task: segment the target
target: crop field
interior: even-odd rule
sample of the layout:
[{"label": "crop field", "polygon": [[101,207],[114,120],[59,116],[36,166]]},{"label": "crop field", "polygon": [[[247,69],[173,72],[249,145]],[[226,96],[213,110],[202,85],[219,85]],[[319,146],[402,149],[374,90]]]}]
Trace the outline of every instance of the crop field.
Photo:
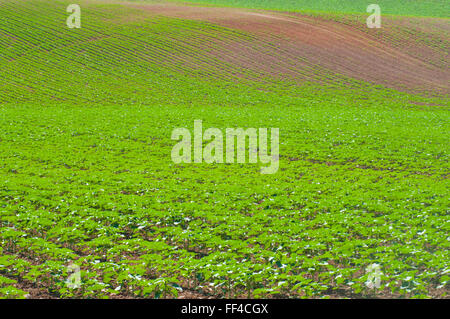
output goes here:
[{"label": "crop field", "polygon": [[[378,1],[388,12],[381,29],[368,29],[364,1],[320,1],[230,1],[0,0],[0,298],[450,298],[450,193],[449,136],[450,128],[449,71],[450,27],[447,1]],[[279,168],[275,174],[261,174],[262,163],[175,163],[170,156],[176,142],[171,136],[175,128],[193,129],[195,120],[203,120],[203,128],[279,128]],[[67,28],[67,5],[76,2],[81,6],[81,28]],[[73,275],[78,274],[80,282],[73,286]],[[378,281],[373,285],[374,268]]]},{"label": "crop field", "polygon": [[263,9],[278,10],[296,12],[322,12],[345,13],[365,13],[368,5],[376,2],[383,10],[386,14],[395,15],[440,17],[447,18],[450,16],[450,9],[447,2],[442,0],[404,0],[400,1],[394,0],[379,0],[371,2],[360,0],[170,0],[174,2],[188,2],[212,5],[258,9]]}]

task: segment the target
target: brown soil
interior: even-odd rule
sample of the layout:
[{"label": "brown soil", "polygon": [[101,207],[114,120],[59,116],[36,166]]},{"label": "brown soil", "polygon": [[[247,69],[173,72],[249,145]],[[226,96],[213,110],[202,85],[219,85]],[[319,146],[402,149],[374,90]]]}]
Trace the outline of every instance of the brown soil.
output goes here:
[{"label": "brown soil", "polygon": [[[18,289],[19,289],[26,292],[25,298],[30,299],[56,299],[59,297],[55,294],[53,294],[49,293],[48,289],[44,288],[37,288],[35,285],[20,278],[10,277],[10,279],[14,279],[18,282],[12,286],[14,286]],[[8,275],[2,274],[2,276],[9,277]]]},{"label": "brown soil", "polygon": [[[385,29],[368,29],[362,20],[358,27],[342,21],[334,21],[326,17],[314,17],[299,14],[226,8],[199,7],[170,4],[147,4],[125,3],[127,5],[144,10],[150,15],[203,21],[246,32],[255,36],[254,42],[230,43],[223,48],[227,54],[221,51],[209,51],[223,61],[265,76],[274,75],[302,80],[316,80],[319,76],[323,79],[343,76],[406,91],[422,91],[449,94],[450,73],[445,57],[448,56],[448,35],[450,26],[447,20],[430,18],[386,19]],[[422,38],[416,40],[414,34],[400,33],[415,25]],[[430,45],[424,38],[428,33],[430,37]]]}]

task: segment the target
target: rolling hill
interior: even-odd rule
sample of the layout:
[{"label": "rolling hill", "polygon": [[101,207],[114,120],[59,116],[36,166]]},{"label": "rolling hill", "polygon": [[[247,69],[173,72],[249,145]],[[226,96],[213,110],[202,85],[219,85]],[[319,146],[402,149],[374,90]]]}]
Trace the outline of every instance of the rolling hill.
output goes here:
[{"label": "rolling hill", "polygon": [[[170,1],[80,0],[82,28],[69,29],[66,25],[68,0],[0,1],[0,297],[7,298],[350,298],[448,298],[450,259],[448,246],[449,168],[449,22],[442,1],[407,1],[417,7],[386,0],[388,9],[381,29],[367,29],[364,10],[356,9],[360,2],[340,1],[340,8],[321,1],[274,1],[273,7],[242,0],[225,7],[218,1],[205,1],[200,5]],[[280,128],[279,171],[273,175],[261,175],[259,164],[174,163],[170,156],[175,142],[170,136],[175,128],[192,128],[195,120],[203,120],[203,128]],[[368,269],[374,265],[381,268],[381,287],[370,289]],[[74,269],[80,269],[80,287],[66,284]]]}]

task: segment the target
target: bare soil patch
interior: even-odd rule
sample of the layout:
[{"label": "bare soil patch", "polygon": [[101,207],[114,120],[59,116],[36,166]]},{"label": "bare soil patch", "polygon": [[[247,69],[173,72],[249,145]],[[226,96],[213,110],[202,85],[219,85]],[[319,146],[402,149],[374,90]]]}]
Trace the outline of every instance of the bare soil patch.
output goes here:
[{"label": "bare soil patch", "polygon": [[[255,35],[255,43],[232,43],[225,47],[226,55],[220,50],[212,53],[226,62],[266,75],[274,75],[302,80],[327,79],[343,76],[405,91],[424,91],[449,94],[450,72],[443,65],[443,55],[448,44],[447,37],[449,26],[444,19],[417,18],[417,27],[422,38],[428,31],[435,41],[427,45],[425,40],[415,41],[413,33],[407,40],[402,34],[398,36],[405,46],[399,45],[394,34],[400,27],[411,27],[411,21],[399,18],[397,23],[395,19],[389,18],[386,27],[393,32],[385,31],[385,37],[379,36],[383,31],[365,30],[365,25],[357,26],[342,22],[329,20],[324,17],[313,17],[300,14],[226,8],[201,7],[170,4],[140,4],[126,3],[126,4],[146,11],[149,15],[204,21]],[[440,48],[433,47],[440,42]]]}]

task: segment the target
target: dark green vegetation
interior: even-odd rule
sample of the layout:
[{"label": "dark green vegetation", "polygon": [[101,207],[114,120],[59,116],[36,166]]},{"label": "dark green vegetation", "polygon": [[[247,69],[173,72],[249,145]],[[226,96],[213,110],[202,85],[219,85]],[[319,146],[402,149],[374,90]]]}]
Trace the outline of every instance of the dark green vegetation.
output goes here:
[{"label": "dark green vegetation", "polygon": [[[206,23],[164,18],[148,18],[140,11],[118,5],[85,4],[81,30],[65,29],[67,1],[1,1],[0,6],[0,190],[0,297],[20,298],[31,292],[27,288],[39,289],[44,296],[57,297],[172,297],[185,293],[223,297],[245,296],[320,297],[440,297],[448,295],[449,257],[449,117],[447,97],[429,98],[390,90],[355,81],[352,86],[337,83],[324,85],[264,80],[210,56],[191,64],[189,58],[199,54],[195,40],[219,37],[246,38],[250,35]],[[198,164],[174,165],[170,158],[172,128],[182,127],[192,128],[194,119],[202,119],[204,127],[280,127],[280,170],[274,175],[260,175],[258,165]],[[365,287],[367,265],[380,264],[383,275],[380,290]],[[82,285],[79,290],[66,287],[67,267],[72,262],[82,267]]]}]

